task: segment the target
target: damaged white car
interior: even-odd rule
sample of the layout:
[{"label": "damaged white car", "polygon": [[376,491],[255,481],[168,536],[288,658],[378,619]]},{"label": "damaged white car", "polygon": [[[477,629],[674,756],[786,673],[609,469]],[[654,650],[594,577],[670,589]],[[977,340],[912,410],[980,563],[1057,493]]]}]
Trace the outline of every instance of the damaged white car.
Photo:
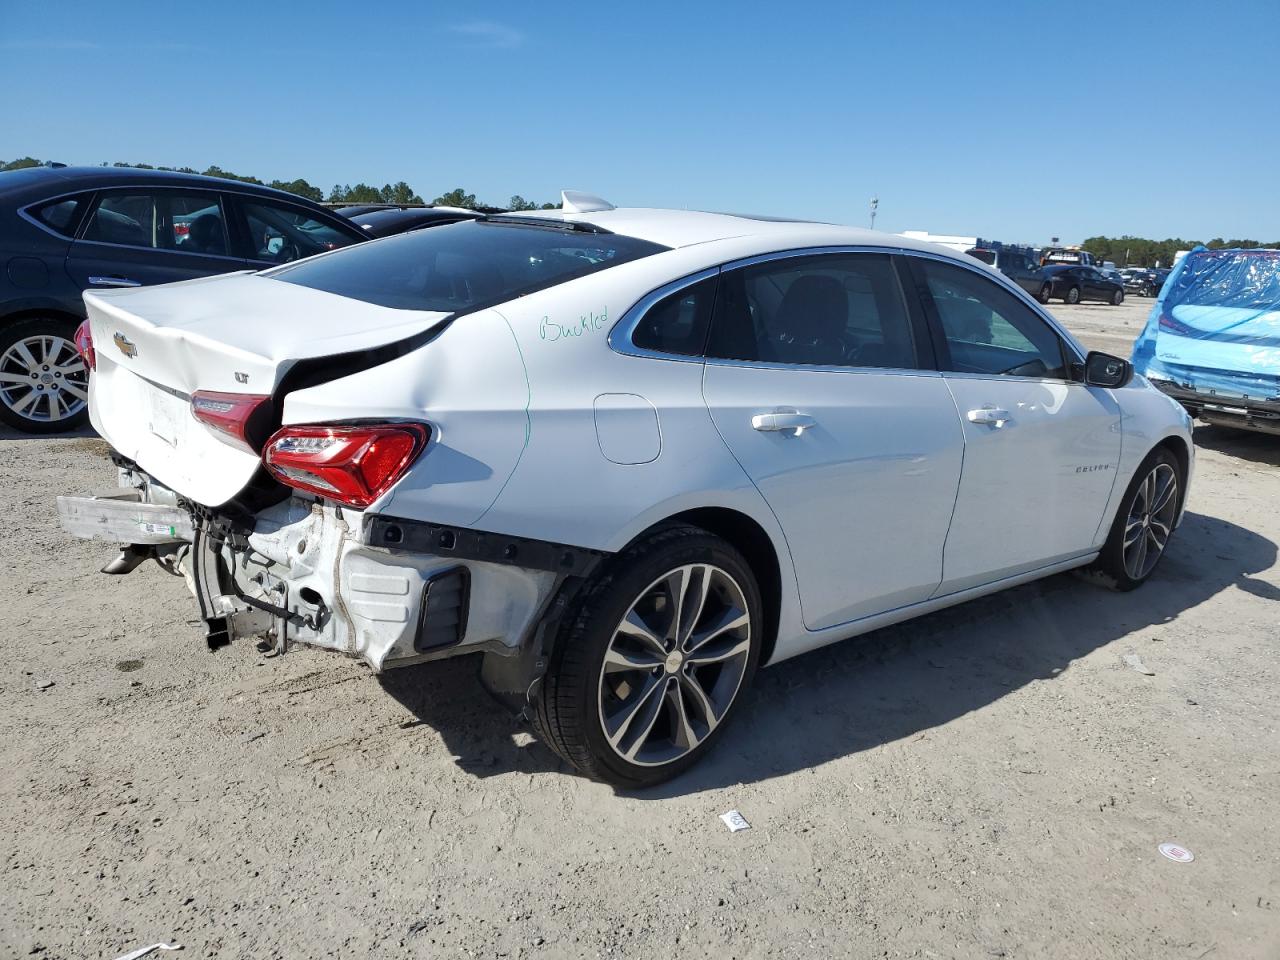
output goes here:
[{"label": "damaged white car", "polygon": [[623,209],[577,194],[560,211],[496,216],[367,243],[266,271],[85,295],[89,318],[76,339],[89,364],[91,422],[114,449],[123,489],[110,495],[59,499],[64,528],[124,545],[105,572],[125,574],[149,558],[189,580],[212,648],[246,637],[282,650],[296,642],[333,648],[382,670],[441,657],[482,652],[485,683],[524,707],[547,743],[584,773],[624,786],[655,783],[689,766],[715,742],[759,665],[1055,572],[1088,565],[1123,590],[1149,577],[1180,519],[1193,466],[1190,424],[1184,411],[1113,357],[1086,353],[1035,301],[982,263],[924,243],[837,226],[680,211]]}]

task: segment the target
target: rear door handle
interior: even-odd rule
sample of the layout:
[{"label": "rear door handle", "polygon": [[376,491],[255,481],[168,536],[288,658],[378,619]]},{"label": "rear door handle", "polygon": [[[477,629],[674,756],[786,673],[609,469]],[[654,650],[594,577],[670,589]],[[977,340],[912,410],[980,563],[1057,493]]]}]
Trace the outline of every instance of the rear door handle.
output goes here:
[{"label": "rear door handle", "polygon": [[769,413],[758,414],[752,417],[751,424],[754,429],[761,432],[781,432],[789,436],[799,436],[807,429],[816,426],[816,420],[811,416],[792,410],[776,410]]},{"label": "rear door handle", "polygon": [[122,276],[90,276],[88,279],[90,285],[110,287],[134,287],[141,286],[141,282]]},{"label": "rear door handle", "polygon": [[986,405],[981,408],[968,411],[967,418],[970,423],[992,425],[998,428],[1011,421],[1011,417],[1008,411],[990,405]]}]

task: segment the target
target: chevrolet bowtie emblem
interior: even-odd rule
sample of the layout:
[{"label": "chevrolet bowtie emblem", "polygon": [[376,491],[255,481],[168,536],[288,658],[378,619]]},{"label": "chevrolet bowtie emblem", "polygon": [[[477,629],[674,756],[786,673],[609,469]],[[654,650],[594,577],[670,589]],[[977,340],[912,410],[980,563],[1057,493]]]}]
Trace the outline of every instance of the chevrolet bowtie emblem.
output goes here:
[{"label": "chevrolet bowtie emblem", "polygon": [[122,333],[118,332],[114,334],[113,341],[122,354],[129,358],[134,358],[137,354],[137,346]]}]

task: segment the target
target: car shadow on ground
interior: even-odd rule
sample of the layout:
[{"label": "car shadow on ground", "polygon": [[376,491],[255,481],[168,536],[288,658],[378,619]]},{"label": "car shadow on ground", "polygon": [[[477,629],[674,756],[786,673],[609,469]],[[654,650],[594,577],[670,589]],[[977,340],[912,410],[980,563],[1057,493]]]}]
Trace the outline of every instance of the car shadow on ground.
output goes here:
[{"label": "car shadow on ground", "polygon": [[[1078,659],[1143,628],[1169,623],[1227,588],[1238,588],[1267,600],[1280,601],[1280,588],[1254,576],[1275,566],[1276,544],[1238,525],[1189,513],[1151,582],[1128,594],[1111,592],[1071,574],[1060,575],[974,601],[808,654],[761,671],[717,748],[689,772],[660,787],[628,794],[640,798],[667,798],[777,777],[884,744],[917,736],[989,704],[1031,682],[1059,677]],[[468,658],[390,672],[381,679],[384,689],[442,735],[462,767],[480,778],[508,772],[571,771],[540,744],[511,736],[519,730],[510,712],[498,709],[479,683],[474,659]]]},{"label": "car shadow on ground", "polygon": [[98,435],[92,427],[87,425],[68,431],[60,433],[44,434],[28,433],[17,430],[5,424],[0,424],[0,441],[9,440],[71,440],[98,439]]},{"label": "car shadow on ground", "polygon": [[1280,435],[1273,435],[1255,431],[1198,423],[1194,431],[1194,442],[1198,447],[1261,464],[1280,467]]}]

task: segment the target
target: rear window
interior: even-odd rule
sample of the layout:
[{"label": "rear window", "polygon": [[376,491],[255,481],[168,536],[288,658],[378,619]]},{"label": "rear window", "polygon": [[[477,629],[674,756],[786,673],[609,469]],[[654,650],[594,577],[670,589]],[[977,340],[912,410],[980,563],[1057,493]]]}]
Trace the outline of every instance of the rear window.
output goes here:
[{"label": "rear window", "polygon": [[1188,253],[1182,270],[1163,296],[1166,311],[1183,304],[1264,310],[1280,309],[1280,251],[1232,250],[1219,252],[1206,250]]},{"label": "rear window", "polygon": [[608,233],[582,232],[553,225],[524,225],[503,221],[473,221],[408,233],[352,247],[333,254],[268,272],[268,277],[391,308],[457,313],[499,303],[668,249],[655,243]]}]

